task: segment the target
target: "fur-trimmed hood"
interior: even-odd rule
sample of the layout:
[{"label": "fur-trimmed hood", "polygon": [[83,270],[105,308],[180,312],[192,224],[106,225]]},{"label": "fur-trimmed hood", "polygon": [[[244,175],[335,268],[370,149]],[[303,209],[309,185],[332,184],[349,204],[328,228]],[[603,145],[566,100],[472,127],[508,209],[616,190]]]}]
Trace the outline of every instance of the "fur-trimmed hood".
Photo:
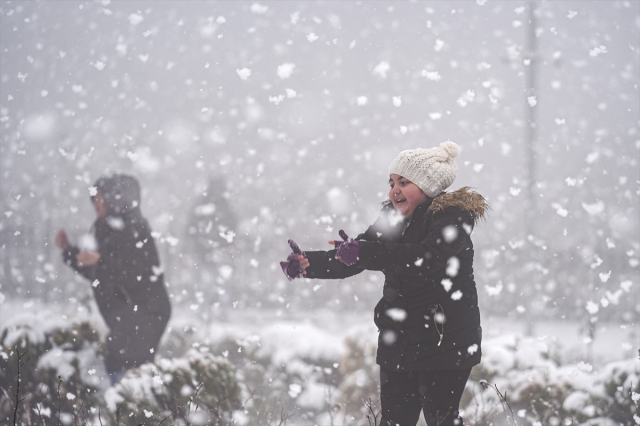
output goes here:
[{"label": "fur-trimmed hood", "polygon": [[443,211],[448,208],[455,207],[469,213],[476,224],[481,220],[486,219],[488,212],[491,208],[489,204],[483,196],[468,187],[464,187],[452,192],[442,193],[434,198],[427,211],[428,214],[434,214]]}]

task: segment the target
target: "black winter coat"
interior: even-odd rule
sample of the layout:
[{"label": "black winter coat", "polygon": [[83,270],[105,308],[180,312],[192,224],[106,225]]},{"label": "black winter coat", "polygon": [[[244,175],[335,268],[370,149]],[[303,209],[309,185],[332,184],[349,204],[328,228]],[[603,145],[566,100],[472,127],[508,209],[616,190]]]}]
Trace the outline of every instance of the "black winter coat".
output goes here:
[{"label": "black winter coat", "polygon": [[[139,211],[139,190],[136,182],[131,182],[132,177],[124,175],[108,177],[117,183],[99,181],[96,185],[107,199],[109,216],[94,222],[93,230],[101,258],[95,266],[79,267],[75,258],[80,249],[71,245],[63,254],[65,262],[90,281],[98,307],[110,331],[107,341],[106,369],[109,373],[122,371],[154,360],[154,354],[170,316],[171,309],[155,244],[148,224]],[[119,202],[131,208],[118,208]],[[121,196],[112,197],[115,192]]]},{"label": "black winter coat", "polygon": [[382,271],[386,277],[382,296],[374,311],[374,320],[379,330],[377,364],[398,371],[441,370],[470,368],[481,361],[481,329],[477,295],[473,272],[473,260],[474,252],[470,234],[477,221],[483,218],[489,207],[482,196],[466,188],[449,193],[443,193],[417,207],[409,224],[398,215],[391,204],[385,205],[378,220],[358,237],[360,248],[359,260],[355,265],[347,266],[335,259],[336,250],[305,252],[310,264],[307,270],[307,278],[345,278],[366,270]]}]

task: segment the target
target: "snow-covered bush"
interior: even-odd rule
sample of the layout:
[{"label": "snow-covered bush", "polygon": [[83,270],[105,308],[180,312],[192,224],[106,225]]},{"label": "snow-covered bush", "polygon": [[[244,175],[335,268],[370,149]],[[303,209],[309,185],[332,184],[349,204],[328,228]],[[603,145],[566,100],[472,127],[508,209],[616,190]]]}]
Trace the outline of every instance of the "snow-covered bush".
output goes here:
[{"label": "snow-covered bush", "polygon": [[197,332],[188,327],[188,338],[184,332],[187,322],[194,326],[198,324],[194,318],[179,318],[163,341],[165,349],[180,346],[206,348],[211,353],[224,357],[237,368],[237,377],[242,386],[242,407],[234,414],[237,425],[277,424],[292,415],[287,424],[357,424],[365,419],[366,410],[362,401],[370,398],[378,407],[378,369],[375,363],[375,330],[361,326],[345,329],[343,335],[335,335],[306,321],[292,322],[282,320],[266,322],[259,328],[248,332],[246,326],[229,324],[211,327],[197,326]]},{"label": "snow-covered bush", "polygon": [[634,360],[620,361],[607,364],[602,370],[600,374],[601,379],[600,384],[604,387],[607,403],[603,414],[615,421],[617,424],[626,426],[635,425],[640,425],[640,360],[636,359]]},{"label": "snow-covered bush", "polygon": [[607,364],[597,371],[589,363],[580,362],[575,365],[561,365],[558,359],[551,361],[547,345],[536,338],[520,338],[516,336],[503,336],[495,339],[488,339],[483,345],[484,354],[482,363],[473,370],[472,379],[468,384],[464,411],[466,423],[478,425],[502,421],[511,416],[512,409],[518,424],[535,426],[548,424],[593,425],[637,425],[638,401],[640,397],[640,361],[631,359]]},{"label": "snow-covered bush", "polygon": [[338,389],[337,399],[344,405],[344,410],[348,419],[362,419],[370,412],[364,402],[371,402],[374,409],[379,406],[379,369],[375,361],[376,355],[376,344],[367,338],[365,333],[361,332],[347,336],[344,340],[345,352],[342,358],[340,370],[342,377]]},{"label": "snow-covered bush", "polygon": [[1,388],[6,392],[0,393],[0,415],[3,423],[13,418],[18,375],[18,368],[20,363],[19,376],[20,380],[19,397],[24,399],[19,405],[18,410],[19,418],[26,422],[35,421],[49,423],[58,417],[69,422],[76,417],[80,418],[89,417],[98,409],[100,403],[98,395],[102,385],[96,366],[102,364],[101,355],[102,349],[98,334],[89,322],[70,324],[58,321],[43,323],[36,322],[29,324],[12,324],[0,330],[0,378]]},{"label": "snow-covered bush", "polygon": [[228,360],[205,351],[191,349],[183,357],[171,359],[160,359],[155,364],[149,363],[128,371],[117,385],[107,390],[105,398],[111,424],[118,424],[124,420],[128,424],[157,424],[165,419],[170,419],[172,424],[228,424],[232,422],[234,410],[240,407],[240,389],[234,368]]},{"label": "snow-covered bush", "polygon": [[[304,320],[266,319],[248,326],[243,318],[231,323],[203,323],[186,311],[176,313],[159,349],[156,362],[128,371],[119,384],[111,388],[104,371],[97,322],[74,310],[56,310],[49,307],[38,315],[10,316],[0,331],[0,385],[5,391],[0,396],[1,424],[12,422],[19,351],[27,361],[21,369],[20,398],[26,397],[18,412],[24,424],[58,424],[58,394],[62,424],[84,423],[85,418],[91,424],[163,424],[233,424],[239,426],[275,424],[367,425],[368,408],[362,402],[371,400],[373,411],[379,410],[378,368],[375,362],[376,336],[374,327],[357,322],[336,332]],[[586,362],[564,364],[554,339],[509,334],[484,340],[482,363],[474,368],[461,403],[465,424],[469,426],[512,424],[510,406],[518,425],[638,426],[640,395],[640,361],[632,359],[607,363],[597,368]]]},{"label": "snow-covered bush", "polygon": [[[332,398],[341,379],[338,368],[340,359],[339,341],[332,343],[327,332],[309,324],[299,324],[293,327],[289,324],[278,322],[268,325],[260,330],[260,335],[243,332],[239,330],[229,330],[224,335],[210,336],[210,347],[212,352],[226,356],[238,369],[238,376],[243,385],[243,407],[236,415],[237,424],[277,424],[295,413],[295,421],[316,419],[319,414],[336,412]],[[288,333],[295,328],[301,338],[294,341]]]}]

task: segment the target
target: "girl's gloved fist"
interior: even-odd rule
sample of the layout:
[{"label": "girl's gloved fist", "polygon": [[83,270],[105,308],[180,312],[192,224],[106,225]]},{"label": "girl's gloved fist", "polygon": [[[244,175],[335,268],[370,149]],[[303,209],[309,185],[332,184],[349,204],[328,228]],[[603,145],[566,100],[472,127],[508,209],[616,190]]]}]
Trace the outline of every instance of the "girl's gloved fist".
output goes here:
[{"label": "girl's gloved fist", "polygon": [[336,257],[343,263],[348,266],[355,264],[359,259],[360,247],[358,241],[348,237],[344,230],[340,230],[339,234],[343,241],[335,241],[334,244],[337,249],[337,253]]},{"label": "girl's gloved fist", "polygon": [[[301,251],[299,247],[293,240],[289,239],[288,242],[293,252],[288,256],[286,261],[280,262],[280,265],[285,275],[289,281],[291,281],[296,278],[302,278],[306,273],[304,270],[308,264],[308,262],[305,257],[304,252]],[[303,262],[305,264],[303,267]]]}]

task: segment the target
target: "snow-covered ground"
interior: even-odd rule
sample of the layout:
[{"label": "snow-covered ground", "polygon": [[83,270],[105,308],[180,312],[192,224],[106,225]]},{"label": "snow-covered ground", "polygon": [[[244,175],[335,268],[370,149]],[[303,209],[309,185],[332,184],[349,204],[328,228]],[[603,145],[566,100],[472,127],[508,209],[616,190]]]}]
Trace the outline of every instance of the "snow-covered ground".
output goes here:
[{"label": "snow-covered ground", "polygon": [[[311,335],[305,333],[311,327],[315,328],[319,334],[331,336],[325,341],[329,345],[339,345],[345,336],[352,335],[356,329],[366,334],[368,340],[373,345],[377,344],[377,329],[373,321],[373,310],[369,312],[342,314],[336,311],[322,310],[299,313],[292,313],[285,311],[272,311],[257,310],[253,311],[230,311],[228,321],[214,321],[209,325],[210,331],[213,335],[228,333],[236,335],[241,334],[262,333],[268,330],[279,330],[277,334],[278,345],[283,347],[304,345],[304,340],[309,337],[318,338],[315,332]],[[564,362],[590,362],[595,366],[633,356],[632,349],[637,346],[640,330],[615,323],[597,323],[592,341],[585,334],[583,325],[576,321],[562,320],[535,321],[532,336],[549,343],[551,347],[555,348]],[[485,339],[508,334],[527,336],[527,323],[506,317],[493,317],[484,315],[482,319],[483,332]],[[175,315],[169,326],[174,326],[183,322]]]},{"label": "snow-covered ground", "polygon": [[[295,414],[289,425],[334,424],[330,416],[341,416],[345,424],[360,424],[358,419],[364,418],[362,400],[377,397],[377,371],[374,359],[377,331],[369,312],[344,313],[334,310],[315,310],[306,312],[278,311],[262,309],[233,309],[226,313],[226,319],[203,320],[187,306],[174,306],[173,315],[157,356],[157,363],[129,371],[119,386],[110,389],[94,348],[86,346],[76,354],[60,343],[37,360],[38,367],[55,367],[66,379],[72,376],[74,356],[78,359],[81,379],[105,394],[101,398],[113,407],[135,388],[138,395],[151,395],[150,390],[155,385],[157,392],[165,392],[163,380],[180,379],[198,363],[210,365],[211,372],[230,364],[236,369],[242,400],[248,399],[249,388],[267,386],[263,401],[277,398],[279,407]],[[471,425],[484,424],[488,414],[504,418],[494,384],[511,395],[510,401],[525,424],[540,425],[551,418],[558,420],[577,419],[581,425],[600,416],[609,420],[614,416],[611,401],[618,399],[629,410],[635,409],[640,396],[636,388],[640,370],[640,363],[631,351],[637,331],[612,324],[599,323],[591,342],[587,344],[581,325],[573,321],[539,321],[532,328],[532,335],[528,337],[526,324],[509,319],[484,316],[484,334],[483,361],[474,371],[467,387],[467,396],[461,407]],[[93,304],[86,306],[73,300],[64,305],[47,305],[31,300],[5,300],[0,306],[0,330],[10,330],[2,342],[7,350],[22,335],[28,335],[31,342],[39,342],[56,328],[68,328],[87,320],[103,337],[106,330]],[[257,401],[234,411],[237,424],[251,424],[261,410]],[[127,410],[162,413],[157,404],[141,399]],[[531,408],[533,403],[543,401],[546,414]],[[479,381],[485,377],[489,382],[484,390]],[[608,384],[612,379],[616,384],[612,389]]]},{"label": "snow-covered ground", "polygon": [[[377,330],[373,321],[372,312],[342,313],[338,311],[318,310],[303,312],[292,312],[288,310],[275,311],[262,309],[230,310],[225,320],[215,318],[204,323],[186,307],[175,307],[168,331],[186,327],[198,327],[197,334],[218,342],[226,336],[247,337],[260,334],[264,343],[276,346],[285,354],[287,350],[295,351],[306,346],[317,348],[337,355],[345,337],[358,333],[372,345],[377,345]],[[640,330],[616,323],[597,323],[592,341],[584,332],[584,324],[568,320],[541,320],[533,323],[532,336],[546,342],[555,349],[565,363],[585,361],[597,366],[609,362],[633,357],[633,349],[639,346]],[[80,319],[90,319],[104,333],[103,323],[95,309],[90,312],[83,309],[80,305],[48,306],[32,300],[8,300],[0,305],[0,328],[5,328],[8,323],[21,322],[52,324],[51,318],[71,321],[70,316],[74,316],[76,321]],[[482,320],[484,339],[510,334],[526,336],[529,328],[526,323],[506,317],[495,317],[484,314]]]},{"label": "snow-covered ground", "polygon": [[[597,323],[592,341],[584,333],[584,324],[575,321],[563,320],[541,320],[534,323],[532,333],[534,337],[551,342],[557,347],[564,362],[572,362],[587,361],[595,365],[601,365],[608,362],[629,358],[632,354],[632,347],[637,349],[640,330],[615,323]],[[483,331],[485,338],[498,336],[502,334],[510,333],[527,335],[527,323],[515,321],[509,318],[484,316],[483,321]]]}]

